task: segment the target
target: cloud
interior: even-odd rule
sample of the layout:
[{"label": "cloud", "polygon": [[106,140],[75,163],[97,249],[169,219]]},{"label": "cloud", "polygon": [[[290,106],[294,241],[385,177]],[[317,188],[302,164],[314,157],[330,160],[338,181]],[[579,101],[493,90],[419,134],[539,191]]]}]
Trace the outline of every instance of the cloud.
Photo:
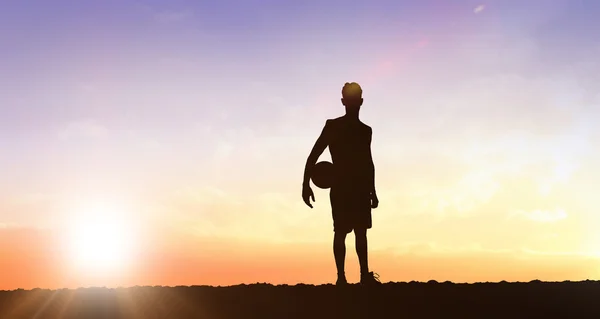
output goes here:
[{"label": "cloud", "polygon": [[[542,202],[571,209],[568,198],[574,194],[574,189],[560,190],[573,180],[573,176],[586,169],[585,162],[594,151],[593,142],[594,132],[589,120],[592,115],[581,102],[582,92],[572,78],[541,78],[511,74],[498,74],[463,82],[452,90],[441,90],[436,103],[427,97],[417,110],[399,118],[408,121],[399,133],[386,125],[397,125],[395,121],[374,126],[380,137],[391,136],[387,140],[375,139],[373,147],[378,173],[378,187],[383,200],[381,204],[395,207],[404,218],[418,215],[455,218],[494,213],[504,215],[518,207],[532,210],[536,207],[521,206],[525,203]],[[534,214],[532,218],[545,219]]]},{"label": "cloud", "polygon": [[[380,186],[379,197],[384,211],[376,211],[380,223],[396,223],[400,220],[417,216],[423,217],[428,216],[430,222],[456,218],[463,218],[485,213],[481,208],[492,200],[501,186],[501,179],[492,171],[480,171],[473,169],[452,177],[447,183],[435,185],[435,175],[419,175],[408,171],[402,177],[407,183],[406,189],[399,185],[388,184]],[[426,184],[412,184],[412,179],[419,179]]]},{"label": "cloud", "polygon": [[65,128],[60,131],[58,135],[60,139],[65,140],[75,139],[82,138],[97,139],[101,139],[106,138],[109,134],[108,128],[98,123],[92,119],[83,119],[68,123]]},{"label": "cloud", "polygon": [[[26,225],[29,227],[45,226],[55,220],[59,209],[59,201],[56,194],[30,192],[20,193],[16,192],[6,194],[0,198],[0,224],[4,224],[5,227],[17,225]],[[8,220],[12,222],[5,222]]]},{"label": "cloud", "polygon": [[184,21],[194,16],[194,12],[189,9],[168,10],[160,9],[155,6],[147,4],[138,3],[137,6],[141,12],[146,14],[156,21],[160,23],[175,23]]},{"label": "cloud", "polygon": [[485,5],[480,5],[475,8],[474,9],[474,13],[477,14],[481,13],[485,8]]},{"label": "cloud", "polygon": [[[537,134],[549,135],[563,132],[574,124],[578,102],[581,97],[581,93],[574,89],[576,84],[568,79],[548,78],[537,79],[514,74],[502,74],[464,82],[450,93],[446,95],[441,95],[438,107],[441,116],[447,116],[446,124],[451,124],[466,131],[474,129],[473,133],[502,134],[512,130],[523,130]],[[568,99],[560,98],[568,95]]]},{"label": "cloud", "polygon": [[[464,164],[488,167],[500,165],[516,170],[524,165],[550,159],[561,163],[562,175],[567,177],[572,163],[586,154],[593,132],[581,128],[593,126],[588,122],[591,114],[582,103],[583,93],[574,79],[551,77],[538,78],[513,74],[498,74],[463,81],[447,89],[440,89],[438,94],[425,95],[417,107],[388,107],[386,117],[399,119],[372,123],[376,135],[373,142],[373,151],[379,162],[395,158],[399,165],[406,158],[425,160],[444,157],[459,161]],[[565,146],[570,152],[564,152]]]},{"label": "cloud", "polygon": [[85,93],[98,93],[99,89],[99,87],[97,84],[86,82],[82,82],[77,84],[77,88],[81,91]]},{"label": "cloud", "polygon": [[[201,186],[197,185],[176,189],[170,192],[155,203],[155,213],[167,219],[171,224],[197,236],[207,236],[231,238],[260,239],[272,242],[291,241],[304,241],[319,240],[329,232],[319,230],[330,227],[331,217],[325,213],[329,208],[328,202],[325,196],[318,197],[320,205],[312,210],[305,206],[298,194],[284,191],[267,191],[252,189],[248,192],[241,193],[208,185]],[[319,233],[316,237],[306,235],[312,233]]]},{"label": "cloud", "polygon": [[0,229],[17,228],[19,225],[15,223],[2,222],[1,224],[0,222]]},{"label": "cloud", "polygon": [[406,255],[406,254],[426,256],[429,255],[457,255],[477,253],[490,254],[516,254],[521,251],[518,249],[499,249],[487,248],[478,243],[474,243],[453,245],[449,245],[445,243],[441,243],[436,241],[407,241],[398,244],[394,247],[387,250],[397,256]]},{"label": "cloud", "polygon": [[50,194],[44,193],[26,193],[15,197],[15,202],[21,204],[38,204],[50,201],[54,199],[54,196]]},{"label": "cloud", "polygon": [[187,10],[183,10],[179,11],[166,11],[158,12],[154,13],[154,17],[158,22],[163,23],[172,23],[181,22],[189,19],[193,17],[194,15],[193,11]]},{"label": "cloud", "polygon": [[514,212],[509,216],[513,218],[515,217],[524,218],[535,222],[546,223],[553,223],[567,218],[568,216],[566,212],[562,209],[559,208],[554,210],[544,210],[538,209],[530,211],[518,210]]},{"label": "cloud", "polygon": [[493,197],[500,186],[491,173],[487,172],[481,172],[473,171],[457,181],[456,185],[452,188],[435,193],[429,195],[428,201],[432,204],[439,214],[445,215],[451,211],[451,215],[463,217],[473,213],[478,213],[477,209],[487,202]]},{"label": "cloud", "polygon": [[220,162],[229,159],[235,149],[235,146],[229,142],[222,141],[217,146],[213,156],[215,162]]}]

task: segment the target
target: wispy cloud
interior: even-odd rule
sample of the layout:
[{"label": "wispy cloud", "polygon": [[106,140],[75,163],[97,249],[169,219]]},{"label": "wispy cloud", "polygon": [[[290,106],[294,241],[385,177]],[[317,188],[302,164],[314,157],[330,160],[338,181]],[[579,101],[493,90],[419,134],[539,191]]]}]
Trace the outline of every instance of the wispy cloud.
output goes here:
[{"label": "wispy cloud", "polygon": [[54,199],[54,198],[51,194],[43,193],[27,193],[20,196],[16,196],[15,198],[15,202],[25,204],[37,204],[42,202],[46,202]]},{"label": "wispy cloud", "polygon": [[108,128],[98,123],[92,119],[83,119],[68,123],[65,128],[60,131],[58,135],[60,139],[65,140],[76,138],[82,138],[101,139],[106,137],[110,134]]},{"label": "wispy cloud", "polygon": [[532,221],[544,223],[550,223],[557,222],[564,219],[568,217],[567,213],[562,209],[558,208],[553,210],[546,210],[538,209],[530,211],[519,210],[515,211],[511,214],[511,217],[524,218]]},{"label": "wispy cloud", "polygon": [[484,12],[485,6],[486,5],[480,5],[474,8],[474,13],[477,14],[482,12],[483,10]]},{"label": "wispy cloud", "polygon": [[154,15],[155,20],[161,23],[172,23],[181,22],[190,19],[194,16],[193,12],[189,10],[183,10],[179,11],[167,11],[155,12]]},{"label": "wispy cloud", "polygon": [[137,6],[142,12],[149,16],[156,21],[160,23],[175,23],[184,21],[194,16],[194,11],[188,8],[174,9],[167,9],[159,8],[155,5],[150,5],[146,3],[138,3]]},{"label": "wispy cloud", "polygon": [[[319,197],[320,206],[312,210],[308,209],[294,193],[273,191],[269,192],[252,192],[253,194],[234,192],[230,190],[208,186],[193,186],[176,189],[155,203],[156,208],[160,207],[160,215],[168,216],[169,222],[186,231],[201,236],[213,236],[231,238],[264,239],[274,242],[289,240],[297,240],[304,241],[318,239],[327,233],[319,232],[314,232],[315,228],[328,227],[331,218],[324,213],[329,207],[326,197]],[[310,233],[320,233],[316,237]]]}]

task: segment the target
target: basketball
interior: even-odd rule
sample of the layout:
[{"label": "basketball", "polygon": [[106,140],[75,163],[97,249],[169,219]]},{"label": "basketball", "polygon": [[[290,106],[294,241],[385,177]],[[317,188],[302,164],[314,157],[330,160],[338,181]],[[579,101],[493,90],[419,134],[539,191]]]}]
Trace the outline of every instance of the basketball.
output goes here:
[{"label": "basketball", "polygon": [[313,181],[314,185],[322,189],[326,189],[331,187],[333,183],[333,163],[326,161],[323,161],[316,163],[312,170],[312,174],[311,179]]}]

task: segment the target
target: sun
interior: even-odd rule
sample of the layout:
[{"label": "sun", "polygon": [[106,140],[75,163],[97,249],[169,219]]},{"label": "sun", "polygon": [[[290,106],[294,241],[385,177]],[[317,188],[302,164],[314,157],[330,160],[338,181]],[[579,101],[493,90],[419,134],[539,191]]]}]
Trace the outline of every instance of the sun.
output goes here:
[{"label": "sun", "polygon": [[128,221],[125,214],[121,211],[111,207],[96,206],[81,211],[78,215],[72,217],[66,238],[66,242],[73,268],[87,275],[102,275],[113,274],[124,271],[132,263],[135,251],[136,237],[134,225]]},{"label": "sun", "polygon": [[99,218],[90,218],[90,219],[79,223],[77,227],[73,230],[72,251],[75,263],[82,267],[91,268],[107,269],[117,267],[127,259],[127,236],[126,231],[122,225],[115,221]]}]

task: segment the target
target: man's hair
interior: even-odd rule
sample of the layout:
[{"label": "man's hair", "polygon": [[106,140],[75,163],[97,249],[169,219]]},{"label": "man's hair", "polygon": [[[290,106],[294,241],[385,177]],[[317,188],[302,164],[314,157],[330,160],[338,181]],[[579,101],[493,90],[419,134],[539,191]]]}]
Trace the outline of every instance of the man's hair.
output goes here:
[{"label": "man's hair", "polygon": [[342,97],[346,100],[354,100],[362,98],[362,89],[358,83],[354,82],[348,83],[350,82],[346,82],[343,87],[342,90]]}]

